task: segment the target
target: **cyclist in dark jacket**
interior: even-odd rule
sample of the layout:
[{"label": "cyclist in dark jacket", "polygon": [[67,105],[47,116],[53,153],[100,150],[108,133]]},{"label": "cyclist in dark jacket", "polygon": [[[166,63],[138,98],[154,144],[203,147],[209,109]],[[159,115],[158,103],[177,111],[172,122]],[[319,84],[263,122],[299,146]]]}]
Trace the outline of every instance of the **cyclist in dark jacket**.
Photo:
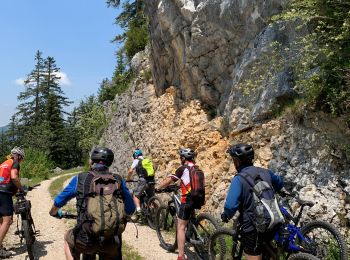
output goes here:
[{"label": "cyclist in dark jacket", "polygon": [[[121,249],[122,245],[122,240],[121,235],[119,235],[117,241],[108,241],[101,243],[88,244],[84,242],[81,242],[80,238],[84,239],[90,237],[81,229],[75,229],[75,232],[71,229],[66,233],[65,238],[64,250],[65,250],[66,259],[80,259],[79,256],[81,253],[91,255],[98,253],[106,260],[118,260],[122,259]],[[81,201],[85,199],[82,196],[84,187],[90,187],[89,180],[91,184],[92,178],[88,177],[93,173],[87,172],[89,173],[81,173],[73,178],[67,186],[54,200],[54,204],[49,212],[51,216],[59,217],[62,213],[60,209],[62,207],[71,199],[77,197],[77,207],[82,205]],[[100,174],[109,173],[108,168],[113,163],[114,155],[110,149],[102,147],[97,147],[92,151],[90,165],[91,163],[91,170]],[[131,195],[126,185],[124,180],[122,180],[121,185],[122,199],[123,197],[125,208],[125,213],[130,216],[135,210],[135,205]],[[79,208],[77,208],[78,214],[78,222],[77,226],[79,226],[80,213]],[[115,175],[115,178],[122,178],[118,175]]]},{"label": "cyclist in dark jacket", "polygon": [[282,177],[275,175],[272,171],[265,169],[253,166],[254,152],[252,146],[245,144],[238,144],[230,147],[227,151],[229,153],[233,160],[237,173],[234,177],[231,183],[224,207],[224,211],[221,216],[223,222],[226,222],[234,216],[237,210],[240,212],[239,221],[241,227],[242,241],[247,260],[257,260],[262,259],[262,242],[273,238],[273,232],[262,234],[257,232],[251,220],[251,216],[253,215],[254,204],[250,186],[241,178],[254,179],[257,175],[267,182],[273,187],[276,192],[283,188],[283,181]]}]

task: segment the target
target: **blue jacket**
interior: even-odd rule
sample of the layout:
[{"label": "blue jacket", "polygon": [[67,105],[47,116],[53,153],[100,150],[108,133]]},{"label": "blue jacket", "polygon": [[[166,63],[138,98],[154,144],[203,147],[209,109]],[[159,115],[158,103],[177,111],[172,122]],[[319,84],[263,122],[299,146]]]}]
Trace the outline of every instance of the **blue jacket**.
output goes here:
[{"label": "blue jacket", "polygon": [[271,181],[271,183],[276,192],[283,188],[283,178],[279,176],[274,174],[272,171],[252,166],[242,166],[238,171],[237,175],[234,176],[230,186],[229,191],[227,195],[224,207],[224,213],[228,218],[232,218],[235,214],[237,210],[243,211],[248,209],[245,209],[243,204],[246,200],[246,196],[250,196],[243,191],[248,189],[243,189],[242,177],[238,176],[239,173],[243,174],[243,172],[246,174],[253,174],[258,171],[267,172]]},{"label": "blue jacket", "polygon": [[[61,193],[56,196],[54,200],[54,205],[59,208],[60,208],[67,204],[68,201],[76,197],[77,193],[78,176],[74,176],[72,180],[70,182],[64,189]],[[133,199],[128,189],[124,180],[123,180],[121,184],[121,188],[123,193],[125,206],[125,210],[126,214],[130,215],[135,211],[136,207],[134,203]]]}]

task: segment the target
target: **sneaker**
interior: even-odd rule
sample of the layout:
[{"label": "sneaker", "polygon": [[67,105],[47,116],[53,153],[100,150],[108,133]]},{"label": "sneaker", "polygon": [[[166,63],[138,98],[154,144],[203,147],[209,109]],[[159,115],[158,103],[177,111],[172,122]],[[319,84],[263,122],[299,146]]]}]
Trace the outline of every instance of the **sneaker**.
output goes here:
[{"label": "sneaker", "polygon": [[6,248],[5,248],[1,246],[0,249],[0,258],[7,258],[11,256],[12,255],[11,252],[7,251]]},{"label": "sneaker", "polygon": [[178,256],[177,260],[187,260],[187,256],[185,254],[181,256]]},{"label": "sneaker", "polygon": [[140,209],[138,210],[136,210],[135,215],[137,216],[141,216],[142,214],[142,210]]}]

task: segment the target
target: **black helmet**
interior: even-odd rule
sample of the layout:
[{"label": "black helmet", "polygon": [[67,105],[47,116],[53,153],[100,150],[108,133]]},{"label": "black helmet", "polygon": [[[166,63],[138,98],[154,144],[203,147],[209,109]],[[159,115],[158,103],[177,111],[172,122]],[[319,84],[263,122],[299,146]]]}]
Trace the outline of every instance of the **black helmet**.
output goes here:
[{"label": "black helmet", "polygon": [[179,151],[179,155],[183,157],[187,160],[193,160],[195,158],[196,154],[192,149],[188,148],[181,148]]},{"label": "black helmet", "polygon": [[227,153],[229,153],[231,157],[236,158],[237,158],[243,162],[248,162],[253,160],[254,158],[254,151],[251,145],[245,144],[238,144],[231,146],[227,151]]},{"label": "black helmet", "polygon": [[96,163],[98,163],[102,161],[106,166],[110,166],[112,163],[114,159],[114,153],[109,148],[101,147],[97,147],[93,149],[91,153],[91,160]]}]

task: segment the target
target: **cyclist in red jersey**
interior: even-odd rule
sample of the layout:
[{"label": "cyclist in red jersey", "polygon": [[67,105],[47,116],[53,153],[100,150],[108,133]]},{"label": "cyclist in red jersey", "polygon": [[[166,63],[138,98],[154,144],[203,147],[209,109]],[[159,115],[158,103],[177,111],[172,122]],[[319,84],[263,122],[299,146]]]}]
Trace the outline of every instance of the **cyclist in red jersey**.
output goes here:
[{"label": "cyclist in red jersey", "polygon": [[12,197],[16,192],[18,190],[23,191],[19,176],[20,164],[24,158],[25,155],[23,150],[19,147],[14,147],[11,151],[11,155],[9,155],[7,160],[0,165],[0,258],[8,257],[12,254],[6,250],[2,245],[4,239],[7,233],[9,228],[13,221],[13,204]]},{"label": "cyclist in red jersey", "polygon": [[178,260],[183,260],[187,258],[184,252],[186,239],[185,236],[185,230],[188,222],[190,218],[194,211],[194,207],[191,201],[188,196],[191,190],[190,179],[190,175],[189,167],[195,166],[195,161],[196,153],[191,149],[187,148],[183,148],[179,150],[180,159],[182,165],[177,169],[174,174],[168,176],[157,188],[158,190],[162,189],[179,180],[180,180],[181,184],[181,204],[178,216],[177,232],[178,254]]}]

